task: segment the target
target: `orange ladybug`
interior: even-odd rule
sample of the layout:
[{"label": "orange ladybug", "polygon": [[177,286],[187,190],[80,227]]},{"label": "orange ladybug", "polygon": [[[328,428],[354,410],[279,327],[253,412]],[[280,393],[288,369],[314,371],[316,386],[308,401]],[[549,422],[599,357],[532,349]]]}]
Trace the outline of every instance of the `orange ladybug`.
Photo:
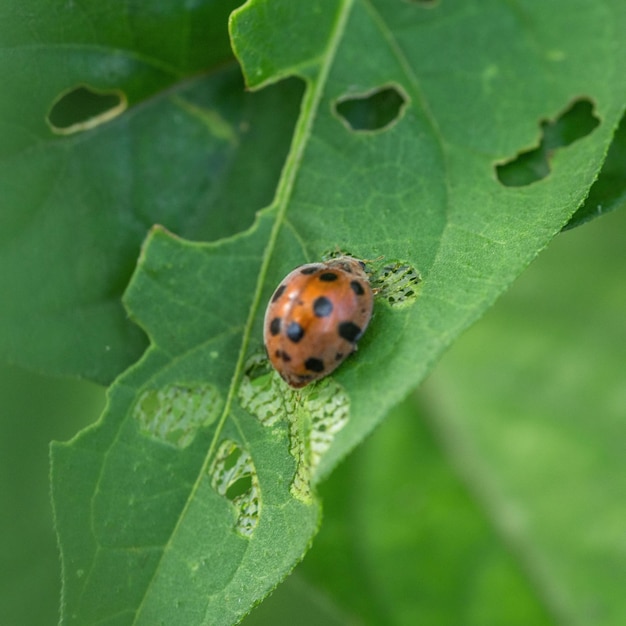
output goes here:
[{"label": "orange ladybug", "polygon": [[357,349],[357,343],[367,327],[372,315],[374,297],[363,262],[350,256],[342,256],[328,261],[302,265],[289,273],[276,289],[267,307],[264,322],[264,343],[271,363],[285,381],[294,388],[301,388],[313,381],[323,378],[337,368],[345,358]]}]

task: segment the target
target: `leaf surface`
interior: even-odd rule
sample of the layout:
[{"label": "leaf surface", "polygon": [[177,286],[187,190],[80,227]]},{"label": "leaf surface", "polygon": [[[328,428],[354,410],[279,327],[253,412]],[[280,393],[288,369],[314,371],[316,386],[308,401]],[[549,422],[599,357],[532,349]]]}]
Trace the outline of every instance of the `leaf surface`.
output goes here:
[{"label": "leaf surface", "polygon": [[[143,358],[113,385],[103,419],[68,444],[57,444],[53,451],[53,494],[64,565],[64,617],[67,623],[151,624],[157,619],[195,624],[233,624],[280,581],[304,553],[317,527],[318,503],[311,489],[414,387],[453,338],[481,314],[563,226],[583,200],[597,172],[624,105],[624,90],[617,78],[622,71],[624,14],[618,3],[577,4],[559,12],[538,3],[519,12],[500,2],[442,3],[433,9],[393,2],[269,2],[252,0],[231,17],[231,37],[249,86],[257,87],[296,74],[307,84],[290,151],[272,205],[260,213],[250,230],[210,244],[189,243],[156,228],[147,240],[126,297],[128,309],[150,336],[151,346]],[[300,393],[291,392],[272,374],[259,369],[264,304],[283,276],[297,264],[315,260],[338,247],[364,259],[384,258],[370,264],[380,290],[374,317],[357,353],[329,379]],[[591,134],[556,152],[547,179],[525,187],[505,187],[497,180],[494,167],[537,139],[540,119],[554,119],[576,98],[592,99],[600,124]],[[375,131],[357,131],[340,115],[338,104],[392,87],[403,102],[394,120]],[[402,286],[401,279],[420,273],[419,294]]]},{"label": "leaf surface", "polygon": [[316,623],[427,624],[433,626],[527,624],[598,624],[620,626],[624,620],[623,575],[626,565],[621,529],[626,518],[625,461],[620,446],[625,437],[623,367],[626,302],[622,276],[626,252],[623,245],[626,212],[594,221],[589,227],[559,236],[503,297],[442,359],[419,392],[392,410],[375,434],[345,460],[319,489],[324,502],[324,522],[306,559],[277,591],[243,621],[246,626],[289,623],[293,604],[317,605],[323,612]]},{"label": "leaf surface", "polygon": [[[0,110],[0,261],[0,293],[10,294],[0,306],[0,358],[55,375],[74,375],[108,384],[141,355],[147,344],[146,336],[127,318],[120,299],[136,264],[140,245],[152,225],[159,222],[177,234],[193,239],[208,240],[231,234],[252,222],[254,211],[270,203],[287,148],[301,91],[293,81],[254,96],[243,92],[240,74],[233,61],[226,26],[227,14],[240,3],[203,0],[193,4],[165,1],[136,6],[126,2],[107,9],[97,0],[59,7],[43,0],[4,3],[0,8],[0,68],[4,81]],[[119,115],[70,134],[55,133],[46,119],[57,101],[81,85],[124,97]],[[79,104],[68,104],[69,114],[79,117],[84,113]],[[266,153],[261,165],[259,151]]]}]

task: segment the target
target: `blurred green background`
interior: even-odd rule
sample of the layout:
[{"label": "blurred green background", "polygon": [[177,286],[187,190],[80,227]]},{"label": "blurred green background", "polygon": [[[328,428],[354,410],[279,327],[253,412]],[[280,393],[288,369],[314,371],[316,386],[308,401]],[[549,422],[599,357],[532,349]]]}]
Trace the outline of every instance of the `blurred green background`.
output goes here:
[{"label": "blurred green background", "polygon": [[[324,521],[314,546],[294,575],[246,619],[246,624],[304,624],[303,614],[310,624],[557,624],[619,624],[626,611],[623,595],[625,564],[626,479],[624,465],[626,422],[626,289],[624,285],[626,212],[620,210],[559,236],[490,312],[454,345],[417,394],[396,410],[371,438],[322,487]],[[105,402],[103,389],[87,382],[48,379],[10,366],[0,368],[0,626],[36,626],[57,623],[60,571],[49,499],[48,442],[67,439],[97,418]]]}]

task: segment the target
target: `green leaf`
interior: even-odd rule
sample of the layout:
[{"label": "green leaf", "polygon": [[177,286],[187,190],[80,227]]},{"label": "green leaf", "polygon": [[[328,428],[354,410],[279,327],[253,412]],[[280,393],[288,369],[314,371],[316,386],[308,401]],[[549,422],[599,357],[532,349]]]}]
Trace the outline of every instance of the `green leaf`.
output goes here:
[{"label": "green leaf", "polygon": [[[0,69],[4,83],[0,107],[0,245],[0,293],[9,294],[0,308],[0,357],[48,373],[81,376],[107,384],[139,357],[148,343],[144,334],[128,321],[120,299],[132,273],[141,244],[152,224],[160,223],[182,236],[205,241],[233,233],[252,222],[255,211],[271,201],[296,115],[302,88],[292,81],[261,94],[244,94],[239,71],[233,63],[226,27],[226,17],[239,0],[196,2],[191,9],[186,2],[151,2],[145,5],[108,7],[98,0],[60,7],[42,0],[3,3],[0,9]],[[54,132],[46,120],[65,101],[64,115],[80,119],[89,113],[76,96],[81,85],[92,91],[123,95],[123,105],[111,119],[90,120],[71,134]],[[257,154],[267,151],[261,163]]]},{"label": "green leaf", "polygon": [[305,560],[282,586],[244,621],[245,626],[296,623],[298,617],[286,618],[294,601],[318,611],[318,623],[427,624],[434,626],[468,624],[600,624],[618,626],[624,622],[623,575],[626,559],[621,545],[626,493],[624,460],[620,446],[626,435],[624,420],[623,347],[625,340],[626,291],[622,290],[626,217],[624,211],[557,238],[503,298],[445,356],[417,396],[394,409],[380,428],[319,487],[324,501],[324,524]]},{"label": "green leaf", "polygon": [[[307,83],[292,144],[272,205],[260,213],[249,231],[209,244],[189,243],[156,228],[147,241],[126,296],[127,308],[152,339],[146,355],[111,387],[107,409],[99,423],[70,442],[53,447],[53,495],[64,568],[64,622],[154,623],[225,624],[238,621],[289,572],[305,551],[315,531],[319,514],[314,485],[377,425],[388,410],[409,393],[458,333],[479,317],[568,220],[587,194],[623,109],[625,94],[620,80],[626,43],[621,35],[626,19],[620,3],[534,6],[521,15],[500,2],[442,3],[433,9],[383,0],[375,3],[252,1],[231,16],[232,40],[250,86],[260,86],[297,73]],[[357,352],[330,379],[299,392],[290,391],[262,362],[263,306],[282,277],[296,264],[317,259],[338,247],[367,260],[384,257],[370,264],[379,293],[374,318]],[[592,101],[601,124],[588,135],[554,153],[549,176],[536,184],[512,188],[499,183],[494,168],[536,141],[542,119],[556,119],[574,98]],[[354,130],[338,104],[392,88],[399,95],[397,117],[377,130]]]},{"label": "green leaf", "polygon": [[[127,296],[129,308],[155,341],[142,360],[112,387],[104,420],[69,444],[54,446],[52,479],[57,523],[64,548],[66,622],[84,624],[115,617],[122,623],[231,623],[277,583],[275,571],[284,575],[303,554],[317,525],[318,509],[306,493],[293,497],[291,479],[295,464],[286,423],[276,425],[270,431],[242,410],[231,383],[233,360],[244,355],[239,346],[254,296],[256,277],[250,269],[262,261],[257,243],[266,241],[273,221],[266,217],[257,224],[256,237],[236,237],[228,244],[205,246],[183,243],[159,229],[151,237]],[[217,270],[228,265],[239,277],[238,291],[231,288],[232,274]],[[230,297],[216,301],[213,290],[197,288],[208,283]],[[242,493],[230,492],[238,481],[248,479]],[[83,521],[94,516],[94,524],[86,529]]]}]

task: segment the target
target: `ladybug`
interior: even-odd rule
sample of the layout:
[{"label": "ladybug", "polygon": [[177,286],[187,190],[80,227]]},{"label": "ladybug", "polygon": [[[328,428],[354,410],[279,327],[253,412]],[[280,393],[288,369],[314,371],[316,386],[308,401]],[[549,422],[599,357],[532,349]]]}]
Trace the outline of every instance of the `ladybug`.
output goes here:
[{"label": "ladybug", "polygon": [[357,344],[367,327],[372,315],[374,297],[363,262],[350,256],[342,256],[328,261],[302,265],[288,274],[273,293],[267,308],[264,321],[264,343],[271,363],[283,379],[293,388],[300,388],[331,373],[357,348]]}]

